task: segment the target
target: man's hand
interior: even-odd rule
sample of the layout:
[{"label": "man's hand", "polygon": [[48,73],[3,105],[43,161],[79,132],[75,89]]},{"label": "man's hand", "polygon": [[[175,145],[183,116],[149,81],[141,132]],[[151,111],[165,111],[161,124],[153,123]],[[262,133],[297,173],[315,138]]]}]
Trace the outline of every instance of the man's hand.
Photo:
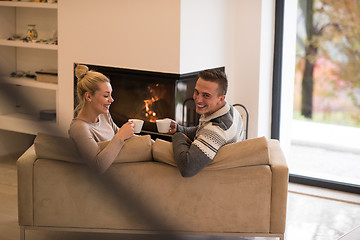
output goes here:
[{"label": "man's hand", "polygon": [[177,132],[177,123],[173,120],[171,118],[170,128],[168,133],[171,134],[175,134],[173,133]]}]

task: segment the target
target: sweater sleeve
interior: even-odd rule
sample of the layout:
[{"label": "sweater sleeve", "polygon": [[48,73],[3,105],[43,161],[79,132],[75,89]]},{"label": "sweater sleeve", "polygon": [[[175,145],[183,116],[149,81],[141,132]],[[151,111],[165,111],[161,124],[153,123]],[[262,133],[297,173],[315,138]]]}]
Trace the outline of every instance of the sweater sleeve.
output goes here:
[{"label": "sweater sleeve", "polygon": [[220,127],[210,124],[204,128],[200,130],[196,138],[192,143],[188,143],[185,136],[181,133],[175,133],[172,138],[173,144],[174,159],[183,177],[190,177],[195,175],[208,165],[212,160],[215,156],[220,147],[226,144],[224,137],[224,132]]},{"label": "sweater sleeve", "polygon": [[103,173],[109,168],[120,151],[124,143],[120,138],[114,135],[105,148],[101,152],[97,141],[94,138],[92,134],[86,125],[80,122],[71,125],[70,130],[70,136],[74,141],[79,151],[83,161],[87,163],[91,168],[95,169],[98,173]]},{"label": "sweater sleeve", "polygon": [[186,135],[193,141],[196,134],[196,132],[198,128],[198,126],[190,127],[186,127],[179,125],[178,124],[178,129],[177,127],[178,132],[184,133]]},{"label": "sweater sleeve", "polygon": [[196,145],[188,143],[185,136],[179,132],[173,135],[172,140],[173,144],[174,158],[180,172],[183,177],[191,177],[195,175],[199,172],[211,162],[211,159],[199,149]]}]

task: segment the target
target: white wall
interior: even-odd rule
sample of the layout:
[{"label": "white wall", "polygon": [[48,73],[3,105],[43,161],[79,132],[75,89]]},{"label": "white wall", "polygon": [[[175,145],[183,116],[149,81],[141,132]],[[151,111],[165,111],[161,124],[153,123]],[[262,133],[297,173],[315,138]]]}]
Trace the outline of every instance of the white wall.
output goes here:
[{"label": "white wall", "polygon": [[227,42],[227,23],[227,5],[234,1],[212,0],[181,0],[181,12],[180,35],[180,73],[188,73],[210,68],[220,67],[225,65]]},{"label": "white wall", "polygon": [[112,0],[100,1],[77,0],[73,1],[59,1],[59,40],[61,49],[71,50],[68,56],[75,60],[110,66],[120,66],[126,68],[134,68],[139,69],[173,73],[178,72],[179,60],[179,33],[179,1],[157,0]]},{"label": "white wall", "polygon": [[270,137],[271,111],[271,95],[273,52],[274,12],[274,1],[264,0],[254,0],[252,1],[243,0],[239,1],[234,1],[232,8],[232,13],[229,19],[228,42],[226,63],[227,73],[230,80],[228,98],[233,103],[241,103],[247,107],[250,115],[249,132],[249,138],[260,136]]}]

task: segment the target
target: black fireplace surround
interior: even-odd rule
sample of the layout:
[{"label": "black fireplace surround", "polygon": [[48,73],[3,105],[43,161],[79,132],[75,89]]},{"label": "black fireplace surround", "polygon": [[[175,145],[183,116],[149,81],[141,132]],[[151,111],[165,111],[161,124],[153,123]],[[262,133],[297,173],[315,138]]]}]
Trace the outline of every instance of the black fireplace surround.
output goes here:
[{"label": "black fireplace surround", "polygon": [[[145,133],[156,133],[157,129],[155,123],[156,119],[170,118],[185,126],[193,126],[198,124],[199,116],[196,114],[194,101],[192,99],[195,85],[198,78],[198,72],[194,72],[185,74],[180,74],[166,73],[138,70],[111,67],[105,66],[93,65],[80,63],[89,67],[89,69],[102,73],[110,79],[113,90],[112,96],[115,100],[110,107],[110,112],[114,121],[119,127],[132,118],[141,119],[145,121],[142,130]],[[76,95],[76,77],[74,77],[74,91]],[[224,71],[224,66],[216,69]],[[74,64],[74,68],[78,65],[79,64]],[[76,106],[76,96],[74,105]]]}]

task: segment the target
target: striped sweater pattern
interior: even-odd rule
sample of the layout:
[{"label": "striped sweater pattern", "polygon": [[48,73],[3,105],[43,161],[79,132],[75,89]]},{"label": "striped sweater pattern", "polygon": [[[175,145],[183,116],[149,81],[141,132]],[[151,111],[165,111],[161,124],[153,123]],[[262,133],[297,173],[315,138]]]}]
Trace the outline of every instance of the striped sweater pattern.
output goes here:
[{"label": "striped sweater pattern", "polygon": [[225,106],[213,114],[207,117],[201,116],[199,122],[199,126],[196,133],[193,144],[199,148],[208,158],[212,160],[221,146],[232,143],[244,140],[244,133],[243,124],[240,113],[230,105],[226,103]]}]

